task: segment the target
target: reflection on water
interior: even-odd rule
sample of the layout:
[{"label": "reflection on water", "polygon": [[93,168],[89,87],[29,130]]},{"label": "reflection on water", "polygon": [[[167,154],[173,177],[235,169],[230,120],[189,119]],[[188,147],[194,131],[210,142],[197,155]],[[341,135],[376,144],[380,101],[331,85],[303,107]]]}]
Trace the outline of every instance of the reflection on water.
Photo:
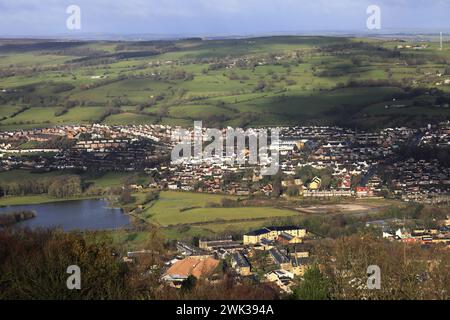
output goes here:
[{"label": "reflection on water", "polygon": [[0,214],[4,213],[27,210],[36,212],[37,216],[32,219],[18,223],[16,226],[21,227],[25,227],[36,228],[41,227],[45,228],[54,227],[62,227],[65,231],[78,230],[97,230],[112,229],[122,227],[128,225],[130,221],[129,217],[123,213],[121,209],[113,208],[108,207],[108,202],[104,200],[78,200],[76,201],[59,202],[43,204],[0,207]]}]

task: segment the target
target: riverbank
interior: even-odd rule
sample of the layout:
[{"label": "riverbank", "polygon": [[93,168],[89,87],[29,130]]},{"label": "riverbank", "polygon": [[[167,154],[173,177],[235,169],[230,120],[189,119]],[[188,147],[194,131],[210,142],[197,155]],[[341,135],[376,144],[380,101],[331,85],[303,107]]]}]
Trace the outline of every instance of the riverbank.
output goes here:
[{"label": "riverbank", "polygon": [[0,207],[12,206],[23,205],[33,205],[51,203],[72,201],[85,200],[92,200],[106,197],[93,196],[83,195],[74,197],[66,198],[55,198],[45,194],[42,195],[38,195],[16,196],[12,196],[4,197],[0,198]]},{"label": "riverbank", "polygon": [[37,214],[33,211],[20,211],[18,212],[12,212],[0,214],[0,227],[6,227],[11,226],[18,223],[35,218]]}]

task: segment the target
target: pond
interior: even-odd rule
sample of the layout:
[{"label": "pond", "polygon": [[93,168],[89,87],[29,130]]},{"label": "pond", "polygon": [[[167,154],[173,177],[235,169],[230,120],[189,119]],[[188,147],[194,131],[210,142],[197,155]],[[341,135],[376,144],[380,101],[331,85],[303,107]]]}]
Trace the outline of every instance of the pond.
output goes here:
[{"label": "pond", "polygon": [[18,227],[40,228],[62,227],[65,231],[80,230],[103,230],[114,229],[126,226],[130,223],[130,217],[123,213],[122,209],[114,208],[109,207],[109,203],[105,200],[100,200],[84,200],[68,201],[42,204],[28,205],[23,205],[0,207],[0,214],[5,213],[23,211],[32,211],[36,212],[36,217],[32,219],[21,222],[15,225]]}]

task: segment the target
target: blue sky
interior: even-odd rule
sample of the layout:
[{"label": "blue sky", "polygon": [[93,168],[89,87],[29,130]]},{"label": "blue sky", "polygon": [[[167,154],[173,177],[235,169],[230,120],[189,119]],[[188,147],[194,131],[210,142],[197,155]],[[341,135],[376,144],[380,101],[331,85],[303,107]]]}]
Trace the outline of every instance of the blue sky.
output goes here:
[{"label": "blue sky", "polygon": [[[69,34],[75,32],[89,34],[98,33],[121,34],[174,34],[201,35],[252,34],[276,32],[350,31],[361,32],[366,31],[366,8],[373,4],[381,7],[381,26],[384,31],[404,29],[420,29],[450,31],[450,0],[121,0],[0,0],[0,35],[9,36],[27,35],[36,36]],[[70,31],[66,29],[66,8],[73,3],[81,8],[82,31]]]}]

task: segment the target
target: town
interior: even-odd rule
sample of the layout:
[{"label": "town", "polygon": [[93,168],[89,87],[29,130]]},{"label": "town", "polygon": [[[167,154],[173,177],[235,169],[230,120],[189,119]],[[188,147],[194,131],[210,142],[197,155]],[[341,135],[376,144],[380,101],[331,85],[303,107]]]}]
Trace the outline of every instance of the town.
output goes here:
[{"label": "town", "polygon": [[[330,201],[334,202],[333,210],[351,206],[346,201],[390,199],[408,204],[429,205],[446,208],[450,201],[450,170],[448,149],[450,145],[450,122],[443,122],[416,129],[403,127],[367,132],[337,127],[300,126],[269,128],[279,130],[279,140],[276,146],[279,160],[277,174],[270,176],[261,174],[267,158],[255,163],[229,161],[230,154],[206,154],[205,150],[181,161],[172,161],[171,153],[178,141],[173,139],[175,130],[185,130],[189,143],[194,147],[195,128],[185,129],[163,125],[143,125],[109,126],[103,124],[68,126],[0,132],[0,170],[4,172],[21,170],[34,173],[63,172],[138,172],[150,178],[145,184],[136,182],[122,187],[147,194],[144,206],[158,198],[155,192],[174,192],[190,194],[208,194],[235,197],[230,199],[222,198],[221,207],[233,206],[239,211],[239,199],[257,199],[261,202],[285,200],[296,213],[310,215],[331,211],[325,204]],[[149,271],[158,271],[160,285],[180,289],[198,281],[205,281],[210,284],[219,284],[226,278],[237,284],[250,283],[268,285],[281,296],[292,295],[307,271],[319,264],[316,248],[328,237],[302,226],[283,223],[231,235],[224,233],[187,240],[174,239],[164,255],[163,264],[155,264]],[[400,214],[379,219],[366,218],[364,228],[378,237],[405,244],[417,244],[423,247],[450,248],[450,216],[440,216],[439,221],[418,223],[410,215],[408,220],[399,218]],[[136,246],[123,257],[123,262],[134,265],[155,251]],[[24,194],[13,184],[0,182],[1,196],[5,197]],[[233,149],[235,157],[241,152],[248,161],[254,151],[246,144],[244,150]],[[247,140],[257,137],[260,128],[247,128],[245,135]],[[139,221],[143,205],[126,210]],[[202,137],[206,142],[207,128],[202,128]],[[178,215],[193,208],[180,208]],[[358,214],[359,206],[356,202],[355,207],[353,214]],[[274,153],[274,146],[272,142],[267,148]],[[304,206],[310,202],[316,206]]]},{"label": "town", "polygon": [[[176,141],[171,140],[173,131],[180,128],[161,125],[110,126],[97,124],[91,125],[67,126],[26,130],[0,132],[0,171],[19,169],[35,172],[78,170],[82,172],[88,170],[128,172],[145,172],[152,177],[152,184],[138,187],[246,196],[270,196],[274,194],[285,196],[316,199],[337,198],[395,198],[407,202],[419,202],[433,204],[449,204],[450,168],[449,164],[450,128],[448,121],[418,129],[403,128],[388,128],[371,132],[365,132],[335,127],[280,127],[279,158],[279,170],[275,176],[265,176],[261,174],[263,164],[242,164],[223,161],[224,155],[196,158],[180,163],[171,161],[170,156]],[[257,135],[257,130],[251,128],[246,131],[247,136]],[[244,152],[248,160],[250,149],[235,152]],[[8,190],[2,190],[4,195],[8,195]]]},{"label": "town", "polygon": [[[163,125],[144,125],[110,126],[98,124],[11,131],[0,133],[0,169],[3,173],[22,171],[34,173],[65,172],[77,173],[90,172],[138,172],[150,178],[144,183],[134,182],[120,188],[131,188],[133,192],[145,194],[145,201],[126,210],[137,221],[142,220],[142,214],[158,197],[158,192],[218,195],[223,197],[220,203],[205,206],[233,207],[237,211],[252,204],[243,205],[238,201],[257,199],[258,206],[266,200],[305,216],[323,214],[331,216],[345,212],[354,217],[371,211],[356,201],[396,200],[400,203],[441,207],[444,213],[450,201],[450,170],[448,149],[450,145],[450,122],[442,122],[422,128],[389,128],[368,132],[337,127],[299,126],[274,128],[281,132],[278,143],[279,171],[273,176],[263,176],[262,170],[267,161],[250,164],[237,163],[220,154],[207,155],[204,151],[180,162],[171,161],[171,152],[178,141],[173,139],[173,132],[182,128]],[[292,296],[303,280],[306,272],[320,265],[318,249],[330,237],[300,225],[284,224],[268,225],[243,233],[228,234],[224,231],[212,236],[191,237],[182,241],[183,236],[170,240],[161,261],[151,266],[150,271],[158,274],[158,282],[161,286],[184,290],[199,281],[219,285],[227,279],[238,285],[251,284],[268,286],[280,296]],[[379,215],[362,220],[364,232],[375,234],[377,238],[406,245],[418,245],[424,248],[450,248],[450,215],[441,214],[432,221],[415,219],[414,214],[399,213],[384,215],[375,209]],[[139,265],[149,256],[153,257],[155,251],[139,243],[124,253],[123,262],[132,266]],[[0,197],[23,195],[23,191],[14,184],[0,182]],[[245,132],[249,141],[258,134],[260,128],[248,128]],[[247,145],[244,150],[233,149],[235,157],[241,151],[248,160],[252,151]],[[178,217],[175,230],[194,225],[196,220],[186,226]],[[177,217],[183,216],[184,212],[198,207],[180,207]],[[193,137],[195,133],[193,129],[182,129]],[[202,134],[205,139],[207,128],[202,128]],[[154,224],[158,220],[143,220]],[[133,228],[139,228],[139,222]]]},{"label": "town", "polygon": [[291,288],[294,283],[294,277],[303,275],[306,269],[310,264],[309,257],[311,245],[307,244],[310,238],[306,229],[294,226],[287,226],[283,227],[267,227],[253,231],[243,236],[243,241],[235,241],[230,237],[209,240],[201,239],[198,248],[182,242],[177,242],[178,256],[166,263],[167,268],[164,273],[162,280],[172,286],[179,287],[191,276],[198,278],[207,278],[214,281],[214,274],[222,260],[233,270],[236,282],[243,281],[246,277],[256,281],[261,280],[268,283],[274,283],[282,293],[292,293]]},{"label": "town", "polygon": [[[450,12],[450,0],[408,1],[293,1],[179,0],[79,1],[70,5],[64,1],[0,0],[0,296],[2,312],[10,301],[78,301],[114,301],[114,307],[102,302],[101,317],[108,311],[128,317],[140,307],[145,314],[194,318],[233,318],[252,315],[281,319],[305,314],[309,300],[315,316],[326,311],[316,301],[333,301],[332,316],[339,314],[338,301],[364,301],[450,300],[450,23],[444,14]],[[23,309],[12,303],[13,315],[29,309],[38,314],[40,303]],[[416,313],[413,303],[400,310],[403,318]],[[344,302],[342,315],[362,317]],[[139,301],[134,307],[120,308],[121,300],[128,304]],[[85,314],[85,308],[70,308],[71,313]],[[42,312],[48,317],[50,308],[44,303]],[[387,309],[376,308],[385,317]]]},{"label": "town", "polygon": [[[269,226],[249,232],[243,235],[241,240],[235,240],[230,236],[212,239],[199,239],[198,246],[176,240],[173,251],[173,258],[165,262],[160,280],[162,284],[177,288],[183,288],[186,284],[200,280],[212,283],[220,283],[224,279],[225,274],[238,284],[247,281],[269,285],[282,296],[292,294],[292,289],[298,285],[307,270],[317,265],[317,258],[314,254],[315,248],[320,242],[321,237],[308,231],[304,227],[294,226]],[[395,221],[375,221],[368,223],[367,227],[376,226],[383,238],[408,244],[419,244],[423,247],[430,246],[442,246],[450,250],[450,216],[436,229],[416,229],[409,232],[404,228],[400,228],[396,231],[392,229]],[[143,250],[127,253],[123,260],[128,263],[137,263],[147,255],[151,255],[152,251]]]}]

